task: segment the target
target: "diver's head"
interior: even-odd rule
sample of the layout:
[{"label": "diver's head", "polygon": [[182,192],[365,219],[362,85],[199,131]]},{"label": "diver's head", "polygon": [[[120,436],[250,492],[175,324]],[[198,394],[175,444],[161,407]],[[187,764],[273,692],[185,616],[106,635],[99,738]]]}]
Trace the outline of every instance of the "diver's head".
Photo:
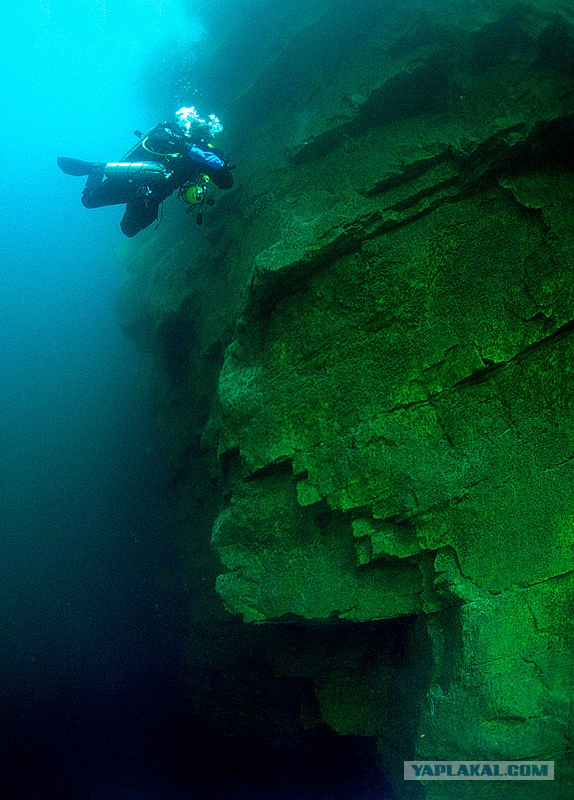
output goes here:
[{"label": "diver's head", "polygon": [[210,115],[207,120],[200,117],[194,106],[190,107],[183,107],[178,110],[175,115],[178,126],[186,136],[197,142],[209,142],[210,138],[224,129],[216,115]]}]

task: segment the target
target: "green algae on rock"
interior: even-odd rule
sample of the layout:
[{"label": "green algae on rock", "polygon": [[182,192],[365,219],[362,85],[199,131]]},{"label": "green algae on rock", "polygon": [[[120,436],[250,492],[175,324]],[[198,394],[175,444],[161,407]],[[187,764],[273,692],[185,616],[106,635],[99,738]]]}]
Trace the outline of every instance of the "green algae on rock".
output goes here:
[{"label": "green algae on rock", "polygon": [[[399,799],[525,797],[521,782],[406,785],[402,778],[403,759],[544,759],[558,762],[552,800],[571,800],[573,723],[572,629],[574,556],[574,155],[574,12],[562,3],[413,3],[369,5],[368,28],[353,34],[352,58],[330,59],[322,72],[316,54],[340,21],[344,3],[318,3],[268,50],[269,60],[228,87],[230,131],[250,130],[249,142],[236,138],[237,188],[206,216],[204,230],[183,233],[173,217],[144,253],[135,253],[123,303],[125,327],[156,355],[156,413],[169,443],[176,482],[186,508],[182,535],[206,569],[196,589],[212,598],[214,584],[228,612],[246,622],[282,623],[294,638],[269,636],[260,646],[276,675],[312,682],[316,707],[301,699],[301,719],[321,721],[342,735],[377,736],[383,772],[392,779]],[[306,637],[309,625],[353,633],[323,662]],[[212,530],[212,545],[222,565],[209,561],[207,541],[194,538],[191,507]],[[282,73],[295,76],[278,103],[270,89]],[[221,608],[209,624],[212,641],[226,616]],[[548,797],[543,786],[530,784],[527,798]],[[401,656],[384,645],[401,639]]]}]

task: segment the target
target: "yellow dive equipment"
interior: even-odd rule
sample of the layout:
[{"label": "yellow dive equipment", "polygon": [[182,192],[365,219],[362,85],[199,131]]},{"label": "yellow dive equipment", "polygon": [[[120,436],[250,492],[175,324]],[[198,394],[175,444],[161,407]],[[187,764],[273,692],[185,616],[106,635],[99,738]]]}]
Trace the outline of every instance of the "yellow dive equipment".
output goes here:
[{"label": "yellow dive equipment", "polygon": [[201,175],[195,182],[186,184],[181,188],[180,195],[181,199],[191,206],[200,205],[205,201],[209,178],[205,175]]}]

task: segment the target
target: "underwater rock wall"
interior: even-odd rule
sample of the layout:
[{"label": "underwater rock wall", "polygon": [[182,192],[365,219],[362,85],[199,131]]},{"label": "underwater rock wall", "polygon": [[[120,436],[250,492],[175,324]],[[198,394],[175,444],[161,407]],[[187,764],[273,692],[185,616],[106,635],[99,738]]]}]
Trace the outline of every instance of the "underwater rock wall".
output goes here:
[{"label": "underwater rock wall", "polygon": [[[344,32],[345,3],[295,5],[265,42],[266,62],[247,62],[224,92],[237,189],[217,202],[198,231],[174,208],[158,232],[130,253],[130,275],[122,300],[124,328],[154,355],[156,413],[169,445],[192,586],[201,572],[206,599],[214,582],[227,612],[204,600],[211,643],[228,613],[248,623],[283,621],[292,637],[262,635],[260,646],[274,675],[310,682],[317,706],[314,719],[345,735],[377,737],[382,767],[401,798],[524,797],[524,785],[518,783],[403,783],[402,759],[544,759],[557,761],[553,800],[569,800],[572,782],[574,503],[574,12],[559,2],[402,4],[365,3]],[[303,632],[310,622],[359,631],[338,647],[314,648]],[[234,29],[215,54],[210,76],[217,82],[217,59],[232,67]],[[528,798],[548,796],[545,784],[529,784]],[[389,647],[401,629],[401,654]]]}]

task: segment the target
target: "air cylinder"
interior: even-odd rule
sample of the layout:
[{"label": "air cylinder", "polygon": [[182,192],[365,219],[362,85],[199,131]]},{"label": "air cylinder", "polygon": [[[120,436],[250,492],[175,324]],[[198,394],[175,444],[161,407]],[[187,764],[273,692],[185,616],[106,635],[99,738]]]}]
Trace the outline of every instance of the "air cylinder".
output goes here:
[{"label": "air cylinder", "polygon": [[155,162],[133,162],[129,163],[119,162],[111,162],[104,165],[104,175],[109,178],[124,178],[131,182],[153,183],[151,182],[159,183],[163,182],[170,178],[172,174],[162,164]]}]

